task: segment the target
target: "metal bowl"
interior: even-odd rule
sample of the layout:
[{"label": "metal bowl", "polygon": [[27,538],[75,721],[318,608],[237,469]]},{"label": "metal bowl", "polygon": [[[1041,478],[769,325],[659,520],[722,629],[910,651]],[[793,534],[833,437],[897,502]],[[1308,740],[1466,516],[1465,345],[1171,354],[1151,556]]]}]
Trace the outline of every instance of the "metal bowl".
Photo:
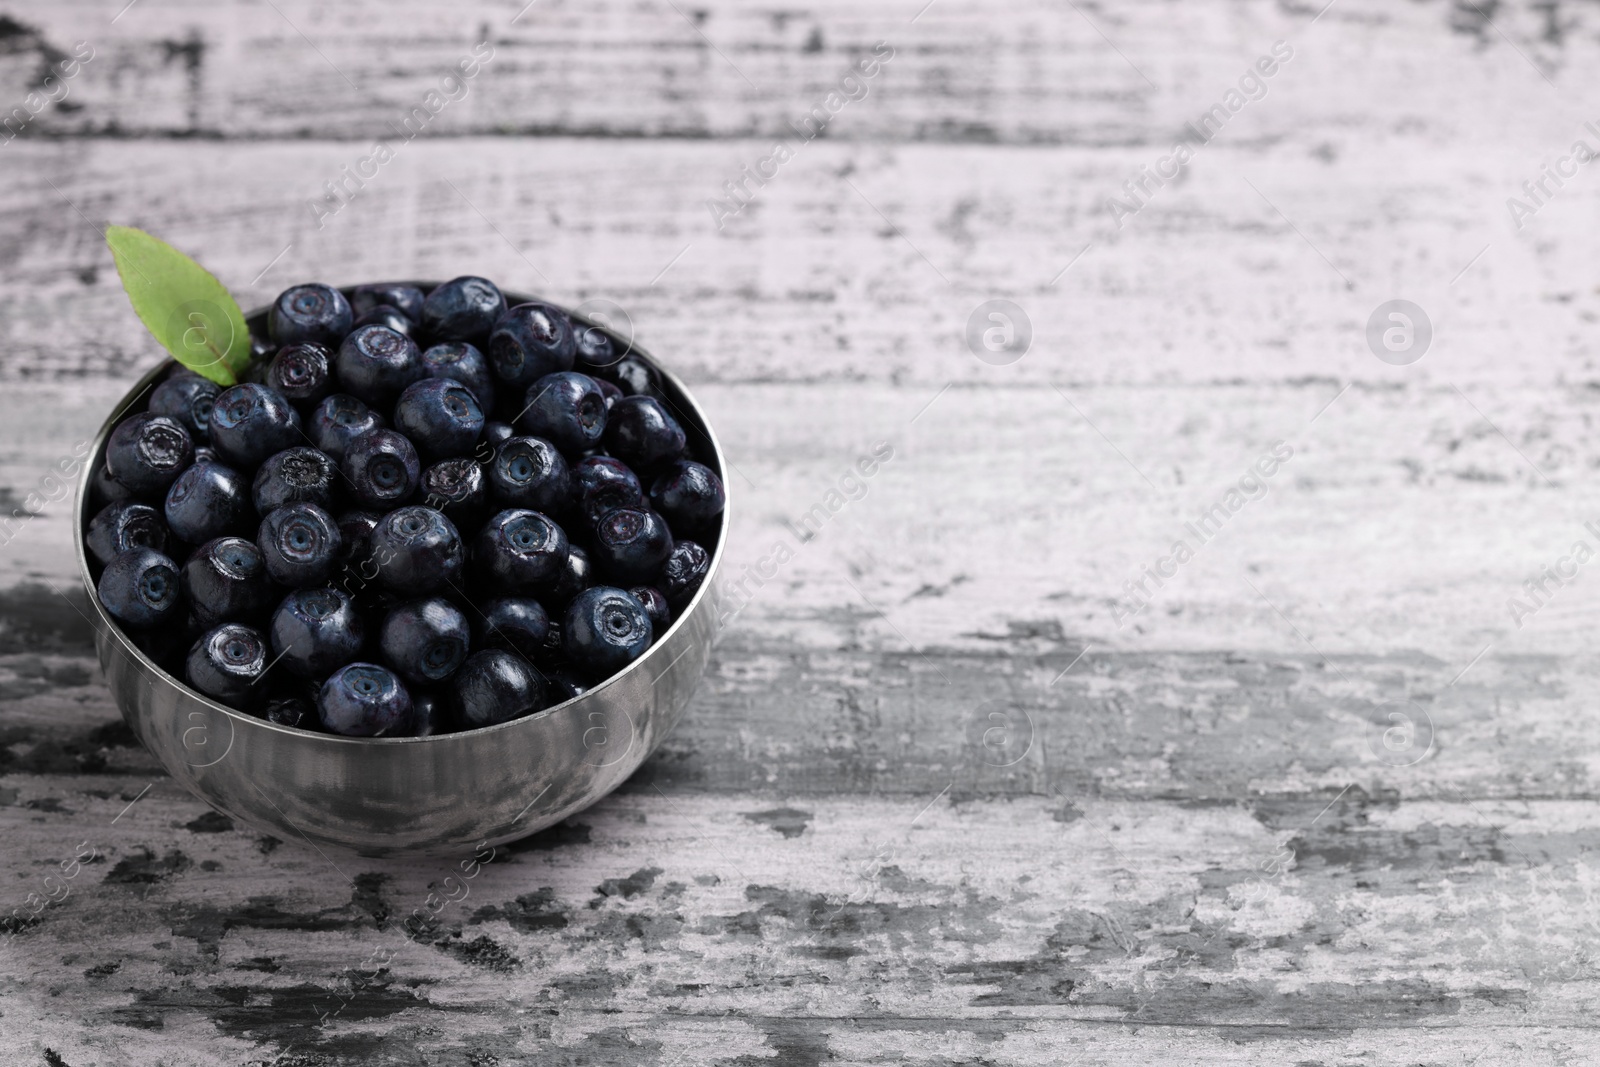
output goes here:
[{"label": "metal bowl", "polygon": [[[574,699],[526,717],[490,727],[423,738],[348,738],[283,727],[222,706],[161,669],[136,646],[100,605],[82,534],[93,511],[89,482],[117,420],[142,408],[146,394],[172,364],[167,362],[143,377],[99,431],[91,460],[80,480],[75,512],[77,558],[94,617],[99,660],[116,703],[133,731],[179,783],[222,814],[283,839],[341,846],[376,856],[408,852],[463,853],[481,843],[502,844],[546,828],[591,805],[619,786],[645,761],[682,717],[704,671],[720,617],[716,577],[729,527],[725,510],[712,551],[711,571],[693,600],[645,654],[618,674]],[[709,423],[682,383],[651,360],[696,455],[722,475],[727,465]],[[253,335],[264,336],[266,309],[247,315]],[[538,299],[508,292],[510,304]]]}]

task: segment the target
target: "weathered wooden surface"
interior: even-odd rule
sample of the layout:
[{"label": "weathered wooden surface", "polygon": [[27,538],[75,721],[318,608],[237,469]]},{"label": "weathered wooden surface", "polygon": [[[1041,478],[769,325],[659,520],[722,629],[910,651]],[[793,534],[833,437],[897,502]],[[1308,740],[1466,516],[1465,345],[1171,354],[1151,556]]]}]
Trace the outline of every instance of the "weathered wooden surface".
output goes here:
[{"label": "weathered wooden surface", "polygon": [[[685,725],[621,792],[566,825],[498,855],[417,944],[398,925],[442,886],[446,865],[328,857],[234,827],[179,791],[118,724],[77,609],[65,501],[50,501],[0,547],[0,912],[19,907],[86,844],[65,899],[0,932],[0,1062],[26,1064],[693,1064],[1576,1063],[1600,1059],[1595,792],[1600,750],[1589,566],[1518,626],[1506,602],[1587,533],[1596,466],[1596,172],[1585,167],[1519,232],[1504,205],[1593,122],[1600,12],[1591,4],[1224,4],[833,6],[488,4],[69,3],[0,12],[0,85],[20,102],[41,68],[82,38],[97,48],[66,98],[0,154],[0,504],[21,509],[155,353],[128,312],[96,225],[144,224],[198,255],[249,303],[294,280],[484,273],[573,302],[610,298],[697,391],[738,467],[731,576],[786,543],[795,555],[735,619]],[[1105,203],[1280,37],[1296,54],[1173,184],[1118,229]],[[896,58],[720,232],[705,203],[882,38]],[[308,204],[481,39],[497,49],[481,76],[320,230]],[[1125,591],[1279,439],[1295,453],[1131,621]],[[1439,332],[1420,364],[1391,368],[1366,350],[1367,315],[1394,296],[1422,303]],[[995,296],[1025,308],[1035,342],[1014,366],[980,363],[961,340],[969,313]],[[895,454],[814,540],[791,528],[880,440]]]}]

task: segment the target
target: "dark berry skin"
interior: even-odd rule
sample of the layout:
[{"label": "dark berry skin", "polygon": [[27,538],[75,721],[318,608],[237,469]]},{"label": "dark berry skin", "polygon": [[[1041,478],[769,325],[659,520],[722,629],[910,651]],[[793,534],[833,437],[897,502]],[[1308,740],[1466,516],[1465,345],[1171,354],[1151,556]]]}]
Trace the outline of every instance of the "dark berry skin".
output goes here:
[{"label": "dark berry skin", "polygon": [[589,687],[586,683],[567,670],[558,670],[546,674],[551,703],[562,703],[582,695],[588,691]]},{"label": "dark berry skin", "polygon": [[345,394],[335,394],[324,399],[308,419],[308,437],[314,446],[336,460],[342,460],[351,442],[371,431],[386,428],[385,420],[356,397]]},{"label": "dark berry skin", "polygon": [[358,510],[342,512],[336,518],[342,540],[341,561],[359,568],[371,555],[371,536],[382,517],[378,512]]},{"label": "dark berry skin", "polygon": [[646,396],[628,396],[615,403],[608,414],[604,441],[609,452],[638,470],[654,470],[680,457],[686,449],[686,436],[681,426],[659,401]]},{"label": "dark berry skin", "polygon": [[509,423],[498,421],[488,421],[485,426],[483,440],[493,446],[497,446],[517,434],[515,430]]},{"label": "dark berry skin", "polygon": [[704,547],[694,541],[682,540],[675,543],[661,571],[660,583],[674,611],[681,612],[699,589],[710,569],[710,554]]},{"label": "dark berry skin", "polygon": [[134,491],[123,485],[112,476],[108,467],[102,464],[95,469],[91,477],[90,484],[94,501],[102,506],[113,503],[135,501],[138,495]]},{"label": "dark berry skin", "polygon": [[163,493],[193,460],[194,446],[188,431],[176,419],[144,412],[127,418],[112,431],[106,447],[106,462],[116,480],[136,494],[147,495]]},{"label": "dark berry skin", "polygon": [[564,650],[570,659],[593,678],[609,677],[639,657],[650,646],[653,636],[652,624],[642,604],[624,589],[601,586],[584,591],[567,608],[562,629]]},{"label": "dark berry skin", "polygon": [[293,503],[277,509],[267,515],[260,524],[256,541],[262,553],[268,574],[279,584],[293,588],[302,588],[326,583],[338,560],[343,543],[337,524],[325,510],[313,503]]},{"label": "dark berry skin", "polygon": [[318,715],[324,728],[340,735],[367,737],[404,735],[410,727],[413,711],[411,696],[401,682],[390,670],[370,663],[352,663],[338,670],[322,685],[317,698]]},{"label": "dark berry skin", "polygon": [[337,374],[345,392],[380,410],[387,410],[407,387],[424,376],[420,350],[409,337],[380,325],[367,325],[354,330],[340,343],[336,359]]},{"label": "dark berry skin", "polygon": [[413,693],[413,717],[409,736],[426,737],[449,732],[451,728],[447,703],[433,692],[419,690]]},{"label": "dark berry skin", "polygon": [[622,399],[625,395],[620,388],[613,383],[603,378],[595,378],[596,383],[604,396],[608,412],[617,400]]},{"label": "dark berry skin", "polygon": [[398,309],[388,305],[379,305],[359,315],[354,321],[353,328],[357,329],[364,326],[379,325],[398,333],[409,337],[416,328],[416,323]]},{"label": "dark berry skin", "polygon": [[488,726],[518,718],[539,710],[545,705],[545,683],[543,677],[523,658],[502,649],[490,649],[474,653],[456,674],[451,687],[458,724],[465,729]]},{"label": "dark berry skin", "polygon": [[535,599],[524,597],[503,597],[490,600],[482,604],[482,614],[478,624],[480,646],[502,648],[531,659],[539,654],[547,639],[550,627],[549,618],[543,606]]},{"label": "dark berry skin", "polygon": [[338,344],[341,338],[351,330],[353,319],[352,309],[343,294],[325,285],[308,284],[293,287],[282,292],[273,303],[268,315],[268,329],[272,340],[279,346],[309,342],[315,342],[331,346]]},{"label": "dark berry skin", "polygon": [[277,725],[309,730],[319,729],[314,706],[301,697],[277,697],[269,700],[260,713],[262,718]]},{"label": "dark berry skin", "polygon": [[252,520],[249,488],[246,479],[231,467],[215,462],[196,462],[184,471],[168,490],[164,504],[164,513],[168,526],[178,538],[191,544],[199,544],[224,535],[244,531]]},{"label": "dark berry skin", "polygon": [[494,385],[487,359],[476,346],[465,342],[446,342],[434,345],[423,351],[422,360],[426,376],[457,381],[472,390],[484,412],[492,411],[494,403]]},{"label": "dark berry skin", "polygon": [[425,504],[442,512],[459,529],[476,529],[487,513],[489,501],[487,483],[482,466],[473,458],[459,457],[440,461],[426,468],[421,477],[420,494]]},{"label": "dark berry skin", "polygon": [[491,282],[480,277],[462,276],[445,283],[428,294],[422,305],[421,323],[428,336],[435,341],[460,341],[477,342],[487,336],[506,310],[506,302],[499,289]]},{"label": "dark berry skin", "polygon": [[401,594],[420,595],[453,588],[459,584],[465,556],[464,547],[456,527],[438,510],[421,505],[400,508],[385,515],[372,532],[371,551],[379,580],[384,587]]},{"label": "dark berry skin", "polygon": [[595,576],[592,562],[586,551],[576,545],[570,545],[566,564],[559,578],[547,598],[552,608],[558,611],[571,601],[577,594],[594,584]]},{"label": "dark berry skin", "polygon": [[524,410],[517,416],[516,425],[521,432],[549,440],[569,456],[576,457],[597,446],[605,430],[607,411],[604,395],[595,381],[587,375],[573,372],[558,372],[541,378],[528,388]]},{"label": "dark berry skin", "polygon": [[611,367],[625,353],[624,346],[617,344],[612,337],[600,328],[573,320],[575,339],[575,367],[586,373],[591,373]]},{"label": "dark berry skin", "polygon": [[420,321],[424,297],[421,289],[399,283],[378,283],[358,286],[353,289],[349,297],[349,302],[355,315],[362,315],[377,307],[385,305],[395,308],[414,323]]},{"label": "dark berry skin", "polygon": [[219,385],[196,374],[184,374],[167,379],[154,388],[147,407],[150,413],[171,418],[183,425],[195,443],[208,440],[210,415],[216,398],[222,390]]},{"label": "dark berry skin", "polygon": [[257,471],[253,487],[253,503],[258,513],[264,515],[286,504],[301,502],[313,503],[325,509],[331,508],[335,498],[339,473],[335,462],[324,453],[314,448],[302,446],[288,449],[270,456]]},{"label": "dark berry skin", "polygon": [[427,685],[442,682],[456,671],[466,659],[470,650],[471,638],[468,622],[463,613],[447,600],[435,597],[413,602],[390,612],[380,628],[379,643],[385,660],[405,681],[418,685]]},{"label": "dark berry skin", "polygon": [[150,549],[135,547],[121,553],[106,565],[97,587],[98,597],[108,613],[127,626],[141,628],[154,626],[176,616],[182,600],[178,569],[171,559]]},{"label": "dark berry skin", "polygon": [[647,509],[619,508],[609,512],[596,524],[594,551],[603,573],[610,578],[629,585],[650,583],[673,550],[674,541],[666,523],[658,513]]},{"label": "dark berry skin", "polygon": [[273,613],[268,631],[275,661],[299,677],[320,681],[339,668],[358,659],[365,643],[366,625],[351,596],[336,588],[320,587],[294,591],[284,598]]},{"label": "dark berry skin", "polygon": [[486,416],[476,395],[464,385],[451,379],[428,378],[416,382],[405,389],[395,406],[393,419],[396,430],[408,436],[420,453],[433,459],[470,455],[482,432]]},{"label": "dark berry skin", "polygon": [[659,374],[654,367],[638,355],[626,355],[605,369],[604,373],[627,396],[646,396],[659,399],[663,395]]},{"label": "dark berry skin", "polygon": [[263,378],[264,384],[279,391],[292,403],[302,408],[313,407],[334,392],[333,371],[334,352],[325,345],[317,343],[303,343],[284,346],[272,359]]},{"label": "dark berry skin", "polygon": [[496,514],[482,528],[475,543],[473,556],[480,578],[487,589],[515,593],[528,592],[551,587],[563,573],[570,545],[565,532],[545,515],[526,509],[509,509]]},{"label": "dark berry skin", "polygon": [[652,484],[650,494],[653,505],[668,521],[673,528],[684,531],[709,529],[722,512],[725,505],[725,491],[722,481],[709,467],[691,460],[680,460],[666,469]]},{"label": "dark berry skin", "polygon": [[215,449],[208,445],[197,445],[195,449],[195,454],[194,463],[200,463],[204,462],[215,463],[220,461]]},{"label": "dark berry skin", "polygon": [[663,634],[670,625],[672,618],[672,611],[666,596],[659,588],[652,586],[637,586],[628,591],[640,601],[651,621],[653,632],[657,635]]},{"label": "dark berry skin", "polygon": [[421,465],[414,447],[407,437],[394,431],[381,429],[368,432],[348,445],[341,465],[347,490],[363,506],[384,510],[400,506],[412,497],[420,483]]},{"label": "dark berry skin", "polygon": [[242,472],[252,471],[269,456],[303,442],[298,413],[283,394],[265,385],[245,383],[225,389],[215,400],[210,425],[211,443],[224,462]]},{"label": "dark berry skin", "polygon": [[549,513],[562,511],[568,505],[571,485],[568,464],[558,449],[549,441],[537,437],[517,436],[498,445],[487,472],[491,498],[506,507],[528,508]]},{"label": "dark berry skin", "polygon": [[181,587],[195,616],[202,625],[213,626],[226,621],[252,621],[265,615],[272,605],[274,591],[265,567],[264,556],[254,542],[238,537],[221,537],[206,542],[195,551],[184,565],[181,574]]},{"label": "dark berry skin", "polygon": [[109,504],[94,516],[88,526],[85,541],[92,555],[102,564],[107,564],[117,555],[131,548],[144,547],[163,554],[167,550],[168,530],[160,512],[144,504],[129,501]]},{"label": "dark berry skin", "polygon": [[488,341],[487,353],[491,366],[500,380],[508,385],[523,389],[548,374],[572,370],[576,351],[576,340],[572,322],[561,309],[546,304],[528,303],[508,309],[495,325]]},{"label": "dark berry skin", "polygon": [[643,488],[638,478],[625,463],[609,457],[587,457],[572,467],[573,492],[579,507],[592,527],[608,512],[622,507],[641,508],[646,506]]},{"label": "dark berry skin", "polygon": [[265,701],[266,691],[257,684],[266,671],[268,662],[266,642],[260,633],[251,627],[236,623],[225,623],[205,632],[189,651],[185,665],[186,680],[192,688],[228,706],[239,708],[253,707]]}]

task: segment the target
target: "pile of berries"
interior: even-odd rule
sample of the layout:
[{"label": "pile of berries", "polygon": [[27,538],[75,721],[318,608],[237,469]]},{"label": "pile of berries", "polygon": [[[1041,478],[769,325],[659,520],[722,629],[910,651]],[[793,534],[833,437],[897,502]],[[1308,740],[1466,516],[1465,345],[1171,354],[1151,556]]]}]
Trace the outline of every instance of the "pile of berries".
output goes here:
[{"label": "pile of berries", "polygon": [[425,292],[402,283],[359,286],[346,293],[321,284],[298,285],[278,295],[244,381],[227,389],[178,367],[150,392],[147,409],[116,424],[92,483],[100,508],[84,532],[89,553],[100,565],[98,599],[147,655],[197,690],[235,709],[285,725],[352,736],[422,736],[507,722],[576,696],[639,657],[693,597],[709,570],[725,502],[718,472],[696,460],[654,366],[600,330],[577,324],[562,309],[542,302],[513,305],[486,279],[467,276]]}]

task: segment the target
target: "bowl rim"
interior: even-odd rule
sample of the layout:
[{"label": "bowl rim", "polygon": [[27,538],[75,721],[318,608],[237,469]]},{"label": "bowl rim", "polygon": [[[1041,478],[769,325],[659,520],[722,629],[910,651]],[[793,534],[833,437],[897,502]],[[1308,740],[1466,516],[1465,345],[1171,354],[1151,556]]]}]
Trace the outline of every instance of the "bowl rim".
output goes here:
[{"label": "bowl rim", "polygon": [[[73,537],[80,578],[89,594],[89,604],[119,651],[128,656],[147,673],[152,673],[210,710],[228,716],[232,729],[235,720],[289,735],[332,744],[366,746],[394,746],[439,743],[472,744],[479,738],[547,718],[615,685],[640,670],[668,645],[668,638],[711,603],[714,582],[726,552],[730,522],[731,495],[728,491],[728,464],[720,440],[700,404],[680,378],[630,337],[624,355],[638,354],[645,358],[688,406],[708,444],[724,486],[725,500],[707,573],[693,597],[663,633],[655,637],[650,647],[626,667],[576,696],[533,713],[490,726],[419,737],[351,737],[281,725],[222,704],[195,689],[151,660],[107,613],[100,602],[87,558],[85,528],[89,519],[92,480],[111,431],[177,361],[170,354],[136,381],[131,398],[126,394],[95,435],[88,461],[79,475],[73,514]],[[526,303],[548,304],[564,311],[569,317],[618,341],[615,332],[559,303],[526,293],[502,290],[509,308]],[[348,297],[353,289],[367,284],[408,285],[428,292],[443,282],[399,281],[332,286]],[[270,304],[243,312],[246,322],[268,315]],[[678,407],[669,397],[668,406]],[[660,674],[664,675],[676,658]]]}]

